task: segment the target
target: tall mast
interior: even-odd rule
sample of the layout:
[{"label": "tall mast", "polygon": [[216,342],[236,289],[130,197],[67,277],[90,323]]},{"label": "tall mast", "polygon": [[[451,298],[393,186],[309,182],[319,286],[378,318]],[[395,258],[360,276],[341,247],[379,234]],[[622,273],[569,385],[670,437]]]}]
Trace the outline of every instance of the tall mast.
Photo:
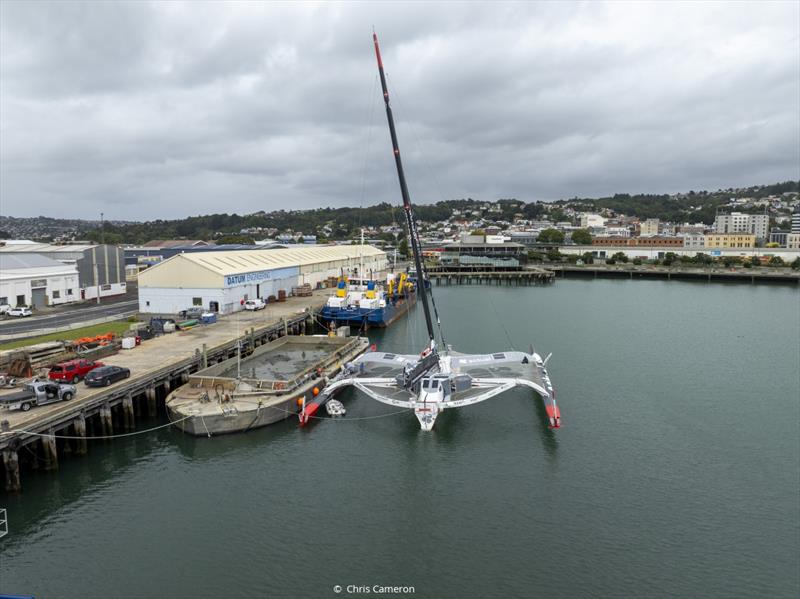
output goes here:
[{"label": "tall mast", "polygon": [[373,32],[373,38],[380,77],[393,149],[403,202],[403,206],[406,217],[408,233],[411,240],[412,249],[417,275],[417,289],[423,306],[428,334],[431,342],[435,339],[430,309],[427,299],[424,276],[420,254],[419,241],[417,235],[416,223],[414,217],[401,159],[395,126],[379,47],[377,35]]}]

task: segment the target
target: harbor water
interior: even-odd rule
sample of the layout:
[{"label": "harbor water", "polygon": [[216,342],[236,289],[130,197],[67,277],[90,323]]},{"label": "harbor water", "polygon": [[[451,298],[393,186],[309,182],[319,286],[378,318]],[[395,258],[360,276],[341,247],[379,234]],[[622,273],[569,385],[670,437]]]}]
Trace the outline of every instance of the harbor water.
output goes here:
[{"label": "harbor water", "polygon": [[[107,442],[90,442],[88,457],[63,457],[58,472],[24,472],[21,496],[0,495],[0,506],[8,509],[10,534],[0,541],[0,592],[48,598],[193,598],[410,596],[430,598],[557,597],[798,597],[800,589],[800,292],[791,286],[656,281],[566,280],[539,287],[458,286],[434,288],[448,343],[464,353],[534,348],[543,355],[553,352],[548,368],[557,388],[564,426],[556,432],[547,428],[541,401],[522,389],[439,417],[433,433],[422,433],[413,414],[379,404],[351,389],[339,397],[348,409],[345,419],[323,419],[301,430],[293,419],[240,435],[196,439],[172,429]],[[417,352],[425,340],[421,307],[416,305],[409,317],[370,335],[381,350]],[[408,587],[406,593],[381,593],[381,587]],[[141,421],[140,427],[159,425],[160,421]]]}]

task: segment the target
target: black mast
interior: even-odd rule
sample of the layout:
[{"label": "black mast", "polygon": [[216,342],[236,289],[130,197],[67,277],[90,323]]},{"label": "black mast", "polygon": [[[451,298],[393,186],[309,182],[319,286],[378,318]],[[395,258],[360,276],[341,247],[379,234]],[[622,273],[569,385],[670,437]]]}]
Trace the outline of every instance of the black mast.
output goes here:
[{"label": "black mast", "polygon": [[421,260],[416,226],[402,164],[395,126],[380,52],[377,35],[373,33],[375,49],[391,138],[401,191],[409,236],[411,240],[413,256],[417,273],[417,289],[423,306],[428,334],[431,341],[435,340],[433,325],[425,287],[424,273]]}]

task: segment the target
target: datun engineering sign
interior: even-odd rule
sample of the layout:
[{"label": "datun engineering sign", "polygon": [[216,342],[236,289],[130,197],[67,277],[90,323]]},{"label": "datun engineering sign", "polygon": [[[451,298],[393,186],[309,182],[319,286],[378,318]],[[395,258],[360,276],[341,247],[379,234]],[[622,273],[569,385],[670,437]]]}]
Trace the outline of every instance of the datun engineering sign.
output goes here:
[{"label": "datun engineering sign", "polygon": [[267,270],[239,274],[229,275],[225,275],[225,287],[230,287],[249,284],[256,284],[274,280],[283,279],[289,277],[296,276],[299,272],[299,268],[287,268]]}]

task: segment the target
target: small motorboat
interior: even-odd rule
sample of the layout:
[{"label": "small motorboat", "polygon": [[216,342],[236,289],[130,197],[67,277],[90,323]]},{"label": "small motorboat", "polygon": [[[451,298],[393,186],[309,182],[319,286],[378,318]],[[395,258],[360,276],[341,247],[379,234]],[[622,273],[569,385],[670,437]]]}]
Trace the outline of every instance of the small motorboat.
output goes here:
[{"label": "small motorboat", "polygon": [[333,417],[342,416],[346,415],[346,409],[340,401],[332,399],[325,403],[328,415]]}]

